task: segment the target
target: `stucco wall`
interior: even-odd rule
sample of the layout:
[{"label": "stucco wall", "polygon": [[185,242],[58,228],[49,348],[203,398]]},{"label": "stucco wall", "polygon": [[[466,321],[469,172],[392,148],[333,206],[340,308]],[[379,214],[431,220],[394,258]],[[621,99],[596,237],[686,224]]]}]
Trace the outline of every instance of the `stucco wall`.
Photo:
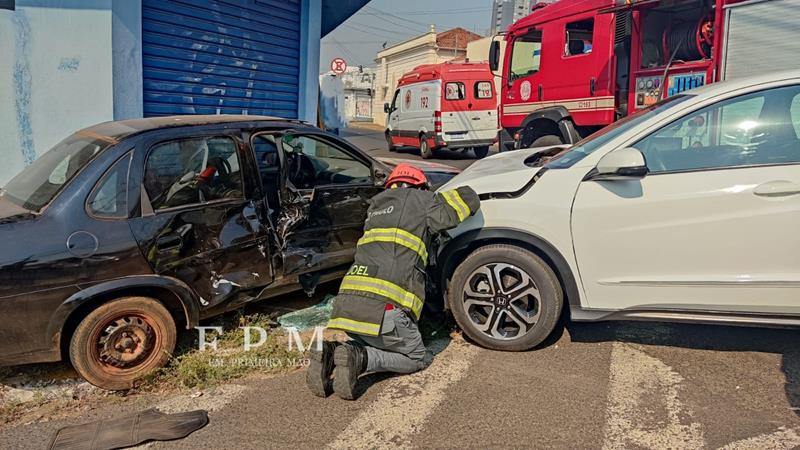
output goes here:
[{"label": "stucco wall", "polygon": [[76,129],[113,118],[112,66],[110,62],[112,50],[111,0],[17,0],[17,11],[0,11],[0,62],[0,151],[0,186],[26,165]]}]

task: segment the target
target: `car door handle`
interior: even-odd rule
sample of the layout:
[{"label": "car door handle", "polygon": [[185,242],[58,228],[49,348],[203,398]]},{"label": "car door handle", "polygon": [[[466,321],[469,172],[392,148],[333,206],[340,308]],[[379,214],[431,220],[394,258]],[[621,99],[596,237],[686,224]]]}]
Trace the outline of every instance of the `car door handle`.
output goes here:
[{"label": "car door handle", "polygon": [[784,180],[780,180],[778,181],[773,181],[762,184],[758,186],[754,189],[754,194],[759,196],[768,197],[779,197],[796,195],[800,194],[800,184]]},{"label": "car door handle", "polygon": [[176,249],[181,247],[183,243],[182,236],[175,234],[168,234],[158,238],[156,241],[156,247],[158,251],[164,251]]}]

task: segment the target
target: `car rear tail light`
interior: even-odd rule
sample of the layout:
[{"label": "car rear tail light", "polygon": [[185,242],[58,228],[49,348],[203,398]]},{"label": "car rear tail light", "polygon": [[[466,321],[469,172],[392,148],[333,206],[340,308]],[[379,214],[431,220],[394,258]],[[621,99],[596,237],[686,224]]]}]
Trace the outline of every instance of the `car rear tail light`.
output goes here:
[{"label": "car rear tail light", "polygon": [[434,116],[434,132],[437,133],[441,133],[442,131],[442,116],[441,111],[435,111]]}]

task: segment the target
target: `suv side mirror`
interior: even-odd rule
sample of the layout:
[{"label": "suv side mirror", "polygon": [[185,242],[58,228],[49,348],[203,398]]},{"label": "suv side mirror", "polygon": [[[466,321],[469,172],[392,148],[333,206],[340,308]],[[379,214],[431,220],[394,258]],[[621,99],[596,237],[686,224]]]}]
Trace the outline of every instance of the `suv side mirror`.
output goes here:
[{"label": "suv side mirror", "polygon": [[649,171],[647,167],[644,155],[637,149],[632,147],[622,149],[610,152],[600,159],[595,170],[588,175],[586,180],[614,180],[637,179],[645,177]]},{"label": "suv side mirror", "polygon": [[496,72],[499,67],[500,49],[500,45],[499,41],[493,40],[490,47],[489,54],[489,67],[492,72]]},{"label": "suv side mirror", "polygon": [[391,112],[391,109],[389,103],[384,103],[384,104],[383,108],[385,113],[387,113],[387,114]]}]

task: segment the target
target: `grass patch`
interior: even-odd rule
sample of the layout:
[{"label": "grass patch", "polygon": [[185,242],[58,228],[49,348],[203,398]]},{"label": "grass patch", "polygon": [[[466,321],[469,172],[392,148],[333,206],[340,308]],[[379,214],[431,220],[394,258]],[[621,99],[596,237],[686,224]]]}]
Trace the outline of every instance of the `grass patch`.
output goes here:
[{"label": "grass patch", "polygon": [[[141,387],[145,389],[172,387],[201,389],[257,372],[266,373],[277,373],[302,367],[305,363],[304,355],[295,347],[289,351],[288,336],[280,329],[275,327],[271,317],[263,314],[246,315],[240,312],[232,316],[225,317],[208,326],[221,326],[224,332],[218,335],[210,331],[206,337],[207,343],[217,339],[217,349],[207,348],[201,352],[198,348],[199,341],[195,332],[192,340],[182,343],[176,354],[165,367],[153,372],[143,380]],[[266,342],[245,352],[245,331],[239,327],[261,327],[267,331]],[[251,332],[250,341],[254,344],[260,341],[261,335],[255,330]]]}]

